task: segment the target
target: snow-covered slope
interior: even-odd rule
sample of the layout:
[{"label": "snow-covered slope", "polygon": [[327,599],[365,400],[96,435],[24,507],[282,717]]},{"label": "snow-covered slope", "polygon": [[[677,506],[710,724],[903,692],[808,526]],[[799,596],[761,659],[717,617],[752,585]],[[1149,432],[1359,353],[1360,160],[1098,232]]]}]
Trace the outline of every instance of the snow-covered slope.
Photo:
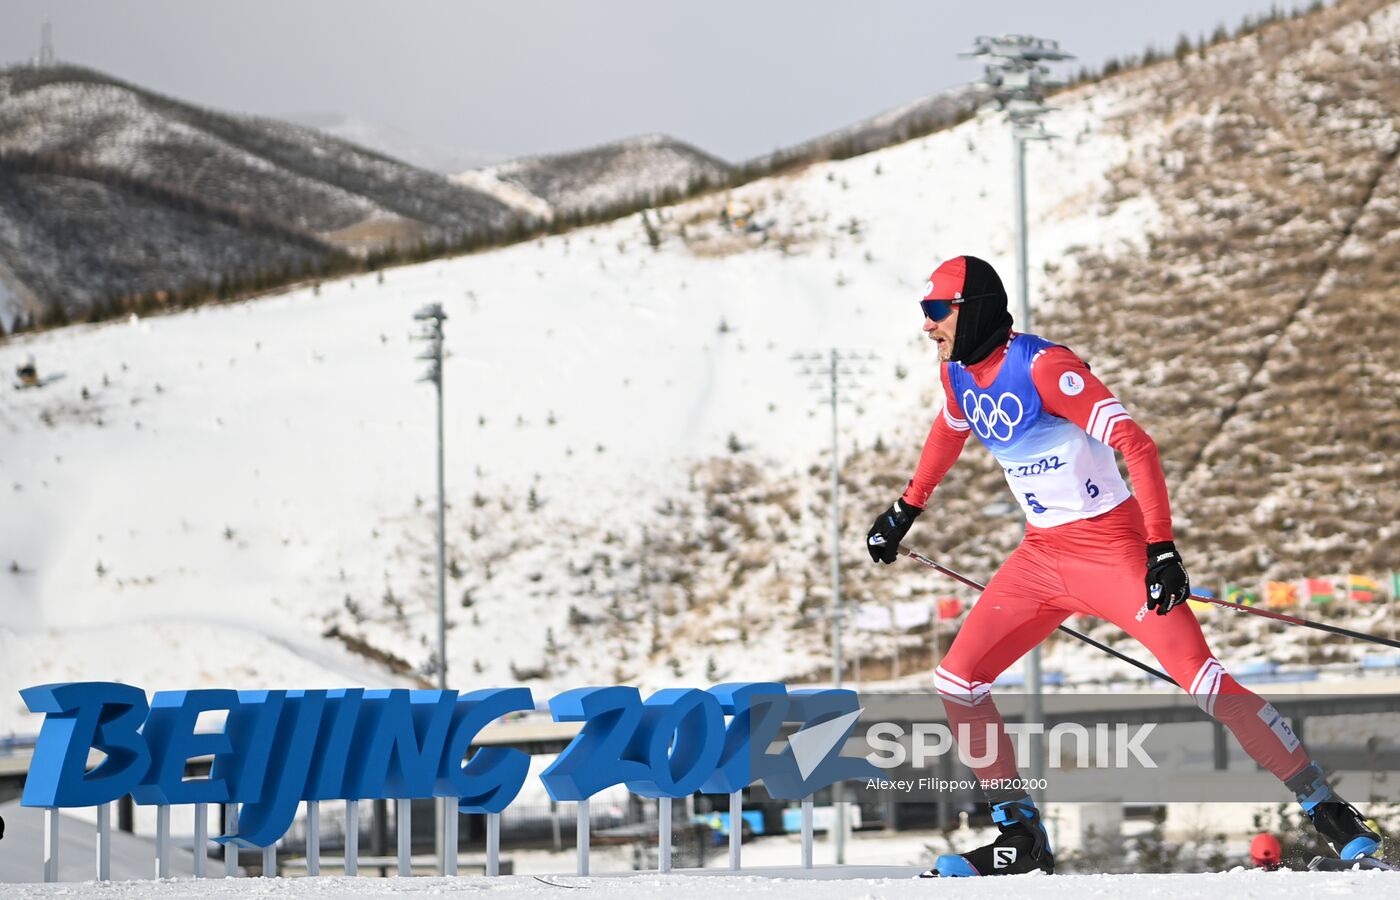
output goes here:
[{"label": "snow-covered slope", "polygon": [[[919,334],[915,292],[939,257],[973,250],[1010,269],[1009,143],[1003,123],[990,117],[880,153],[749,186],[737,195],[772,223],[766,235],[731,235],[718,225],[719,196],[665,211],[654,248],[637,218],[474,256],[335,282],[268,300],[122,324],[68,329],[0,347],[0,369],[11,371],[27,353],[64,379],[41,390],[9,393],[0,412],[0,470],[6,493],[0,544],[19,572],[0,572],[4,658],[0,729],[18,724],[14,687],[54,678],[118,677],[154,688],[182,684],[346,681],[343,652],[304,653],[299,669],[284,667],[287,646],[301,653],[332,623],[420,666],[428,661],[433,431],[431,392],[417,378],[410,314],[427,301],[448,309],[447,432],[453,554],[451,666],[455,683],[505,683],[521,670],[542,667],[546,633],[573,661],[555,660],[552,682],[612,676],[617,646],[594,636],[615,625],[630,635],[695,627],[695,615],[622,612],[611,625],[583,626],[646,590],[636,549],[643,526],[657,542],[682,529],[655,511],[713,483],[691,465],[716,455],[777,473],[801,473],[818,462],[830,426],[790,355],[834,346],[880,352],[842,419],[843,445],[866,445],[910,426],[911,403],[933,383],[933,366]],[[1121,98],[1111,89],[1083,95],[1055,115],[1056,130],[1080,136],[1034,156],[1036,258],[1058,255],[1068,242],[1138,240],[1154,212],[1146,201],[1101,219],[1093,203],[1105,173],[1132,145],[1097,125]],[[714,668],[768,675],[806,667],[812,641],[793,638],[758,661],[739,643],[710,650]],[[652,680],[705,669],[706,658],[676,649],[635,659],[620,674]],[[821,514],[803,518],[799,529],[819,541]],[[693,590],[710,591],[711,572],[693,571]]]},{"label": "snow-covered slope", "polygon": [[[7,395],[0,409],[0,567],[1,652],[0,727],[29,728],[11,689],[55,677],[118,677],[148,686],[371,683],[390,676],[347,652],[352,647],[411,674],[432,668],[433,417],[409,317],[424,302],[446,306],[450,671],[456,687],[526,682],[539,689],[606,681],[657,684],[824,674],[829,415],[791,355],[833,347],[880,354],[854,371],[840,413],[848,603],[924,600],[949,591],[914,568],[858,566],[868,520],[902,489],[938,400],[932,352],[918,330],[917,290],[937,260],[969,251],[1012,273],[1010,143],[1005,123],[990,113],[945,132],[627,219],[486,253],[341,281],[252,303],[24,338],[0,347],[0,371],[33,353],[54,384]],[[1238,454],[1210,438],[1309,399],[1328,374],[1289,350],[1336,333],[1351,335],[1373,407],[1394,394],[1380,361],[1395,326],[1384,305],[1396,214],[1392,110],[1398,6],[1357,0],[1247,39],[1058,96],[1047,125],[1060,139],[1029,152],[1031,261],[1037,322],[1088,357],[1160,442],[1199,582],[1276,572],[1264,551],[1288,541],[1287,525],[1206,515],[1229,491]],[[986,455],[972,448],[919,523],[917,540],[984,578],[1017,537],[1020,523],[989,521],[981,510],[1005,488]],[[1234,491],[1234,501],[1326,524],[1337,515],[1328,480],[1393,439],[1392,420],[1375,413],[1378,430],[1306,432],[1320,453],[1268,470],[1265,491]],[[1341,492],[1348,528],[1385,535],[1389,455],[1354,471],[1376,483],[1364,504]],[[752,208],[758,233],[728,231],[719,216],[727,199]],[[929,664],[929,633],[909,634],[905,670]],[[1365,316],[1337,319],[1338,278]],[[1262,650],[1239,628],[1228,661]],[[1354,538],[1348,546],[1384,560],[1387,543]],[[1260,73],[1245,91],[1226,76],[1253,67]],[[1357,253],[1378,260],[1322,278]],[[1179,91],[1220,91],[1197,109]],[[1085,672],[1107,667],[1084,655],[1063,657]],[[883,665],[889,642],[875,637],[865,647]],[[1258,436],[1270,454],[1294,431]],[[1297,414],[1287,429],[1320,428]]]},{"label": "snow-covered slope", "polygon": [[[539,215],[541,202],[557,216],[573,214],[595,216],[608,209],[626,205],[656,203],[686,195],[702,185],[722,185],[729,179],[731,168],[727,163],[683,142],[664,135],[649,135],[617,141],[583,150],[520,159],[461,173],[452,180],[468,188],[487,192],[529,214]],[[499,183],[511,186],[521,193],[511,194],[491,190],[490,185]]]}]

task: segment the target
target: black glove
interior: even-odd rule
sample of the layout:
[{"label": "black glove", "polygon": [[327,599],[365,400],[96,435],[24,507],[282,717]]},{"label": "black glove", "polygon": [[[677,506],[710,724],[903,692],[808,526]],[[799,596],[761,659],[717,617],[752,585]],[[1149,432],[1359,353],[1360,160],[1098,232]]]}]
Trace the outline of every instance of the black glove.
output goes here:
[{"label": "black glove", "polygon": [[879,516],[868,533],[867,548],[873,561],[889,564],[896,560],[899,544],[910,529],[914,521],[924,509],[917,507],[898,499],[893,505]]},{"label": "black glove", "polygon": [[1190,582],[1181,557],[1172,541],[1147,544],[1147,570],[1146,579],[1147,597],[1146,604],[1149,609],[1154,609],[1158,615],[1165,615],[1190,597]]}]

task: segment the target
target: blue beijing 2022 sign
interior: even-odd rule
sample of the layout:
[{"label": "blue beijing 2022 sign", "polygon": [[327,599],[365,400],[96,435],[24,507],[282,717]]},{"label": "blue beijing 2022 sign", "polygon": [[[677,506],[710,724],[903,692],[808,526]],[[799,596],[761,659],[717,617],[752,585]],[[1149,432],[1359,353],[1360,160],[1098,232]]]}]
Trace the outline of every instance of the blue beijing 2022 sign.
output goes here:
[{"label": "blue beijing 2022 sign", "polygon": [[[252,847],[268,847],[287,831],[302,800],[456,797],[463,813],[501,812],[517,797],[528,774],[529,756],[516,748],[471,746],[484,726],[512,713],[536,709],[530,690],[520,687],[459,692],[436,690],[204,690],[156,692],[150,700],[141,688],[107,681],[39,685],[20,692],[30,711],[46,715],[23,793],[23,806],[82,807],[108,803],[129,793],[140,805],[242,803],[237,832],[220,839]],[[540,777],[554,800],[582,800],[618,783],[645,797],[683,797],[696,791],[729,793],[761,780],[775,799],[801,799],[839,780],[866,777],[872,770],[867,760],[840,756],[840,748],[855,723],[856,694],[845,690],[791,691],[777,683],[730,683],[706,689],[665,689],[643,700],[636,687],[588,687],[562,692],[548,702],[555,721],[583,722],[578,734]],[[807,727],[849,716],[849,721],[819,761],[796,759],[790,745],[770,751],[787,722]],[[209,778],[185,780],[186,761],[199,756],[213,757]],[[195,731],[201,713],[226,713],[221,732]],[[91,772],[86,767],[93,749],[106,756]]]}]

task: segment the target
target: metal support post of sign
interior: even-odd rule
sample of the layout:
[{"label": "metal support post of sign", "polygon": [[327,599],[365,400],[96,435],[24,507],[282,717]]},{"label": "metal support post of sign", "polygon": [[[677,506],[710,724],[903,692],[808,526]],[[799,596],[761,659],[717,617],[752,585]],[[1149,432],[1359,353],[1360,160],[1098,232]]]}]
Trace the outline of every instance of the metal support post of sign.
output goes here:
[{"label": "metal support post of sign", "polygon": [[[237,877],[238,873],[240,847],[235,841],[229,840],[223,844],[223,852],[225,867],[225,877],[232,878]],[[225,804],[225,825],[228,837],[237,834],[238,828],[238,805],[234,803]]]},{"label": "metal support post of sign", "polygon": [[320,854],[321,836],[319,806],[319,801],[310,800],[306,802],[307,823],[306,854],[307,874],[312,877],[320,875]]},{"label": "metal support post of sign", "polygon": [[729,793],[729,868],[735,872],[741,869],[742,815],[742,790]]},{"label": "metal support post of sign", "polygon": [[44,882],[49,883],[57,882],[59,878],[59,826],[60,820],[58,808],[44,808]]},{"label": "metal support post of sign", "polygon": [[353,877],[358,875],[359,828],[358,801],[351,799],[345,801],[346,806],[345,811],[344,866],[344,875]]},{"label": "metal support post of sign", "polygon": [[443,798],[444,819],[443,824],[443,844],[442,875],[447,876],[456,876],[458,872],[458,845],[459,799],[455,797]]},{"label": "metal support post of sign", "polygon": [[490,876],[499,876],[500,838],[500,830],[501,818],[499,813],[489,813],[486,817],[486,868],[485,875]]},{"label": "metal support post of sign", "polygon": [[96,877],[98,881],[109,881],[111,868],[111,803],[102,803],[96,809],[97,814],[96,831]]},{"label": "metal support post of sign", "polygon": [[576,839],[577,861],[577,874],[581,876],[587,876],[589,872],[590,837],[589,832],[590,823],[589,800],[585,798],[577,802]]},{"label": "metal support post of sign", "polygon": [[658,803],[658,872],[667,873],[671,871],[672,844],[672,797],[660,797]]},{"label": "metal support post of sign", "polygon": [[265,878],[275,878],[278,874],[278,867],[276,849],[276,843],[275,841],[262,849],[262,865],[263,869],[262,876]]},{"label": "metal support post of sign", "polygon": [[814,831],[813,816],[814,807],[813,798],[809,797],[801,801],[801,841],[802,867],[808,869],[813,868],[813,835]]},{"label": "metal support post of sign", "polygon": [[398,876],[403,877],[409,877],[412,873],[412,862],[411,858],[412,848],[411,799],[396,799],[396,822],[398,865]]},{"label": "metal support post of sign", "polygon": [[208,809],[207,804],[197,802],[194,806],[194,831],[192,843],[193,856],[192,873],[195,878],[203,878],[207,876]]},{"label": "metal support post of sign", "polygon": [[170,805],[157,805],[156,812],[156,841],[155,878],[160,879],[170,878],[171,839],[170,830]]}]

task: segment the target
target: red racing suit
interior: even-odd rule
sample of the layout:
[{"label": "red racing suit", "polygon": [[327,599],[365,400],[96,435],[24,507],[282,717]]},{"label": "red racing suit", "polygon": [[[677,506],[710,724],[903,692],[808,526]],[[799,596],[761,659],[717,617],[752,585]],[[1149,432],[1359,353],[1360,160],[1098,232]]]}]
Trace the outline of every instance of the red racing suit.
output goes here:
[{"label": "red racing suit", "polygon": [[[1310,761],[1304,747],[1272,705],[1238,684],[1213,655],[1188,604],[1160,616],[1145,607],[1146,543],[1173,540],[1166,487],[1155,444],[1076,354],[1032,335],[1012,334],[1006,345],[972,367],[947,362],[941,370],[946,405],[931,427],[915,474],[902,498],[921,508],[962,451],[973,430],[1000,461],[1028,519],[1024,540],[996,573],[966,619],[934,677],[955,735],[965,740],[963,754],[984,784],[1018,777],[1012,744],[989,691],[996,678],[1076,612],[1112,621],[1140,642],[1203,710],[1226,726],[1250,755],[1282,781],[1294,776]],[[1123,455],[1137,498],[1123,484],[1112,455],[1115,450]]]}]

